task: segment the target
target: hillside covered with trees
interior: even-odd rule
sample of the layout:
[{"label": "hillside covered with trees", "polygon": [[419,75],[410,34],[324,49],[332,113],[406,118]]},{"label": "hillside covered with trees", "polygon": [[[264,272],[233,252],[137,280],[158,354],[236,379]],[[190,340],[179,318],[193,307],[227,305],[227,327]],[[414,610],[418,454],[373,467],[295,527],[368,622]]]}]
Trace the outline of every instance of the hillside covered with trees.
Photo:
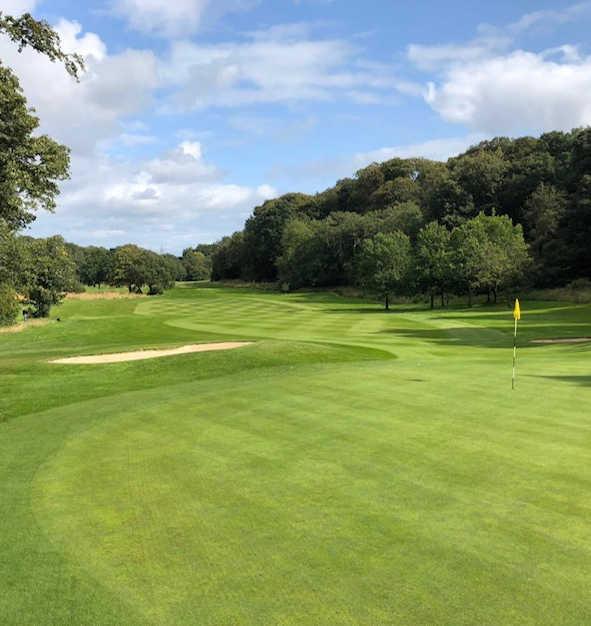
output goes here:
[{"label": "hillside covered with trees", "polygon": [[[591,278],[591,257],[587,248],[591,233],[591,128],[513,139],[501,137],[485,141],[445,163],[423,159],[397,159],[372,164],[317,195],[290,193],[256,207],[243,230],[221,240],[213,257],[213,280],[280,281],[285,288],[314,287],[359,284],[379,293],[426,293],[443,295],[448,292],[470,295],[481,291],[496,297],[497,290],[521,283],[538,287],[559,286],[581,278]],[[379,271],[381,278],[371,277]]]}]

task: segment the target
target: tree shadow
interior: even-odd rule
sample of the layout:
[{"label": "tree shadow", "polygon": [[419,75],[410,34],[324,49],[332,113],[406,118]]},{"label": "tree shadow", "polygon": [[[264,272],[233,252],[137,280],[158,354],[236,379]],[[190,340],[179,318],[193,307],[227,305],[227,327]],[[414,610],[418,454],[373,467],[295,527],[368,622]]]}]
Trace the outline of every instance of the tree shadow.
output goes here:
[{"label": "tree shadow", "polygon": [[[448,346],[485,347],[507,349],[513,346],[513,327],[510,322],[505,329],[488,325],[475,325],[446,328],[393,328],[378,330],[378,334],[385,334]],[[583,335],[580,325],[561,324],[547,324],[528,328],[526,332],[520,332],[517,342],[519,348],[535,349],[554,348],[559,345],[563,348],[576,349],[589,349],[589,344],[554,344],[532,343],[532,340],[554,337],[574,337]]]},{"label": "tree shadow", "polygon": [[581,386],[591,387],[591,375],[557,375],[553,376],[543,375],[528,375],[528,377],[537,378],[542,378],[551,380],[555,380],[561,382],[565,382]]},{"label": "tree shadow", "polygon": [[395,316],[396,314],[413,313],[430,310],[419,306],[414,306],[402,307],[394,305],[388,310],[385,309],[382,304],[381,308],[378,306],[360,306],[353,308],[347,308],[343,307],[335,308],[330,308],[324,309],[324,313],[339,313],[362,314],[382,314]]}]

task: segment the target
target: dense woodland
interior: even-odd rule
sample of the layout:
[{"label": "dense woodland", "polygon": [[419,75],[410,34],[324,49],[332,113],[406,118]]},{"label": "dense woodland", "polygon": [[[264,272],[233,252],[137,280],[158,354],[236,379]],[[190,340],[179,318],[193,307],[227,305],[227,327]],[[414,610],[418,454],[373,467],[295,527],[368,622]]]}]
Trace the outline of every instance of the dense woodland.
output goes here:
[{"label": "dense woodland", "polygon": [[[378,292],[444,294],[448,292],[466,294],[481,292],[495,295],[498,290],[519,285],[542,287],[559,286],[581,278],[591,278],[591,256],[588,248],[591,232],[591,128],[513,139],[501,137],[485,141],[444,163],[421,159],[397,159],[372,164],[317,195],[291,193],[257,206],[243,230],[221,240],[213,257],[213,280],[238,279],[253,281],[280,281],[285,288],[312,287],[359,284]],[[385,267],[397,255],[397,271],[390,267],[388,280],[371,281],[371,268]]]}]

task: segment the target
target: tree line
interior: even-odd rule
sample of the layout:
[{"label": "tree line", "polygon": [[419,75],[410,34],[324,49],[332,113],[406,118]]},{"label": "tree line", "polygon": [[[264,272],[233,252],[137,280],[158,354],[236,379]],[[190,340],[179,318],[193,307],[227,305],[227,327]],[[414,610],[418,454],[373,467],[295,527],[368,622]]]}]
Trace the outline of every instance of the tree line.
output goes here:
[{"label": "tree line", "polygon": [[[315,196],[292,192],[256,207],[242,230],[219,241],[211,262],[213,280],[279,281],[287,288],[371,284],[361,267],[368,268],[369,249],[383,249],[386,236],[397,250],[407,249],[403,256],[414,269],[410,272],[398,267],[403,276],[396,289],[408,293],[426,292],[433,298],[434,291],[471,294],[483,292],[493,294],[518,283],[539,287],[561,286],[577,279],[591,277],[591,255],[587,252],[591,233],[591,128],[586,128],[565,132],[549,132],[538,137],[498,138],[482,142],[446,163],[417,158],[392,160],[372,164]],[[500,270],[511,247],[514,261],[511,269]]]},{"label": "tree line", "polygon": [[36,238],[16,235],[0,221],[0,325],[11,325],[22,311],[34,317],[48,317],[51,306],[60,303],[66,293],[83,291],[85,285],[97,287],[108,285],[127,288],[130,293],[145,293],[149,295],[157,295],[172,287],[177,280],[198,279],[209,277],[210,270],[205,255],[188,248],[180,258],[170,254],[159,254],[132,244],[127,244],[111,249],[94,246],[84,247],[64,241],[62,237]]}]

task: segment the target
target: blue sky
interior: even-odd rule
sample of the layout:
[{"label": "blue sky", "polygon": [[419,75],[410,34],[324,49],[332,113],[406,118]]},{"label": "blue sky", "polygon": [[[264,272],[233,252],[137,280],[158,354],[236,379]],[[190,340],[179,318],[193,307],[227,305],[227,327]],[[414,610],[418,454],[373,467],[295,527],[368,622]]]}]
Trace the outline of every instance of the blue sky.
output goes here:
[{"label": "blue sky", "polygon": [[30,50],[20,55],[5,41],[0,41],[0,58],[17,71],[27,96],[42,120],[41,129],[72,147],[72,179],[64,184],[55,215],[40,215],[31,232],[35,235],[61,234],[78,243],[114,246],[131,240],[154,249],[178,252],[185,246],[212,241],[241,227],[252,208],[267,198],[289,191],[317,192],[371,162],[399,155],[443,159],[488,136],[530,134],[591,124],[591,59],[587,35],[591,21],[591,2],[486,2],[298,0],[125,0],[74,2],[66,0],[0,0],[0,8],[11,14],[29,11],[55,25],[68,51],[78,51],[87,58],[87,71],[78,85],[59,68]]}]

